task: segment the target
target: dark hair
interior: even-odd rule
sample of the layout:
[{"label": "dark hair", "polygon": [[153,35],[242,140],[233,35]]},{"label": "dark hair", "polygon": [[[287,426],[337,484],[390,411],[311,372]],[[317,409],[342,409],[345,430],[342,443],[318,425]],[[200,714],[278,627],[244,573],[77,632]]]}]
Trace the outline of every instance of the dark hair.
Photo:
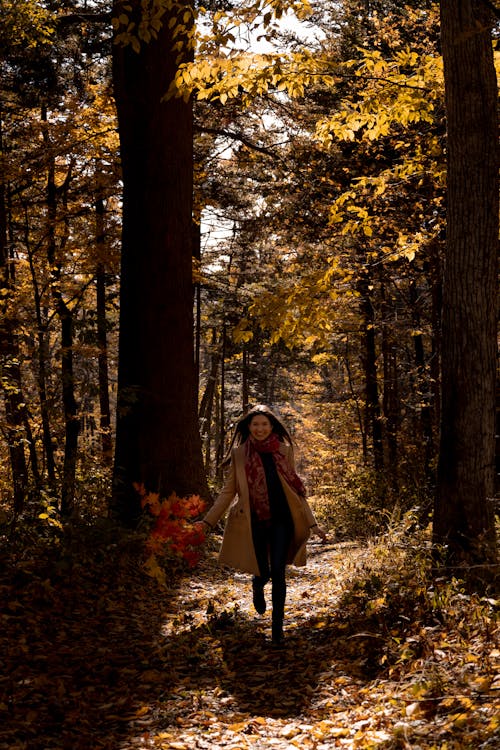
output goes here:
[{"label": "dark hair", "polygon": [[293,443],[290,433],[281,421],[266,404],[257,404],[239,418],[236,424],[231,442],[223,462],[223,466],[229,462],[232,448],[242,444],[247,440],[250,434],[249,426],[252,420],[255,416],[264,416],[268,418],[272,426],[273,431],[281,441],[292,445]]}]

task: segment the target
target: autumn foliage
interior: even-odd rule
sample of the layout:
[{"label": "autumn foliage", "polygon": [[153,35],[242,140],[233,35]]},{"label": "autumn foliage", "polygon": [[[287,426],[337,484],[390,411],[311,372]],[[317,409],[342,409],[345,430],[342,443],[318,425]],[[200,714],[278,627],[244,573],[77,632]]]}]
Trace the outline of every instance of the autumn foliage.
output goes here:
[{"label": "autumn foliage", "polygon": [[181,498],[174,492],[167,498],[161,498],[159,493],[146,491],[143,485],[136,485],[141,498],[141,506],[155,519],[146,542],[146,550],[149,556],[145,567],[154,577],[158,577],[157,558],[167,556],[177,558],[186,562],[190,567],[194,567],[200,559],[200,547],[206,538],[202,526],[194,520],[202,514],[206,507],[206,502],[197,495]]}]

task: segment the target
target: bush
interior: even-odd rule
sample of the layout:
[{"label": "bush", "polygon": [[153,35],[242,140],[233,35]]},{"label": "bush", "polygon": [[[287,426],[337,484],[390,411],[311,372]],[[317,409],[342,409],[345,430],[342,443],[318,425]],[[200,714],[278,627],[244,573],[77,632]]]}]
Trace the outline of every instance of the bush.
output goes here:
[{"label": "bush", "polygon": [[386,531],[397,523],[407,512],[411,511],[414,525],[427,525],[427,513],[431,500],[429,494],[417,487],[402,488],[396,493],[384,475],[373,471],[365,470],[346,476],[335,486],[324,485],[319,493],[309,498],[319,523],[335,531],[336,537],[341,540],[367,540]]}]

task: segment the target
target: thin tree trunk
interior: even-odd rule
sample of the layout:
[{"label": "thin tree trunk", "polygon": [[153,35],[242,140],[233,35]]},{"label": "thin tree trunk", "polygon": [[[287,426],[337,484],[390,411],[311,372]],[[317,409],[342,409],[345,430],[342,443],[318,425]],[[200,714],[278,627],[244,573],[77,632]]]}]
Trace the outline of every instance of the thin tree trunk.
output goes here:
[{"label": "thin tree trunk", "polygon": [[[73,313],[64,300],[60,286],[61,274],[61,262],[57,251],[61,252],[66,242],[69,230],[67,223],[67,193],[72,174],[72,165],[69,166],[65,180],[60,188],[55,187],[55,164],[54,157],[50,155],[50,142],[46,126],[43,132],[49,152],[47,182],[47,257],[51,271],[51,293],[55,308],[61,323],[61,373],[65,436],[60,510],[62,515],[69,516],[73,513],[75,496],[78,441],[80,426],[78,418],[78,409],[74,389],[73,354]],[[58,249],[56,239],[58,192],[62,194],[65,211],[61,225],[63,229]],[[46,124],[46,110],[42,109],[42,121]]]},{"label": "thin tree trunk", "polygon": [[104,466],[110,466],[112,462],[112,445],[108,364],[107,327],[106,304],[106,269],[104,260],[105,256],[105,228],[104,224],[105,206],[103,197],[99,195],[95,203],[96,219],[96,240],[99,261],[96,268],[96,305],[97,327],[98,357],[98,380],[100,415],[100,429],[102,458]]},{"label": "thin tree trunk", "polygon": [[385,423],[385,431],[387,447],[387,471],[390,478],[391,489],[396,497],[399,488],[398,469],[398,436],[399,416],[400,412],[398,390],[398,374],[396,348],[389,322],[390,308],[384,283],[381,290],[382,300],[382,342],[381,346],[382,350],[384,381],[383,379],[383,412]]},{"label": "thin tree trunk", "polygon": [[249,360],[250,362],[248,347],[243,344],[242,357],[242,410],[243,412],[249,408]]},{"label": "thin tree trunk", "polygon": [[365,434],[371,435],[374,467],[376,471],[382,471],[384,466],[383,441],[378,381],[376,343],[375,316],[369,290],[370,280],[366,274],[358,281],[358,290],[361,296],[362,330],[362,356],[365,380]]},{"label": "thin tree trunk", "polygon": [[[47,319],[42,310],[42,301],[33,258],[33,253],[30,247],[28,235],[25,242],[28,252],[28,257],[32,281],[35,313],[37,325],[37,381],[42,427],[42,441],[47,473],[47,479],[50,491],[54,496],[56,491],[56,468],[52,438],[47,390],[47,363],[49,358],[48,345]],[[26,221],[26,236],[28,234],[28,225]]]},{"label": "thin tree trunk", "polygon": [[201,402],[199,415],[201,435],[204,446],[205,456],[205,470],[210,474],[211,460],[212,416],[216,393],[217,377],[219,362],[219,353],[217,349],[216,334],[216,330],[214,327],[212,334],[210,362],[210,366],[205,389]]},{"label": "thin tree trunk", "polygon": [[226,327],[226,322],[224,321],[222,329],[221,352],[220,381],[219,417],[219,428],[216,458],[218,468],[218,476],[221,477],[221,471],[220,467],[225,453],[225,441],[226,437],[225,422],[225,367],[226,345],[227,332]]},{"label": "thin tree trunk", "polygon": [[413,339],[416,374],[416,397],[420,404],[420,423],[423,446],[424,475],[428,489],[435,485],[435,476],[432,468],[435,455],[434,435],[432,413],[432,395],[430,379],[430,375],[427,371],[423,338],[421,331],[420,333],[421,323],[420,315],[417,305],[417,293],[414,281],[411,281],[409,290],[411,311],[414,328]]},{"label": "thin tree trunk", "polygon": [[349,337],[347,334],[346,339],[344,361],[348,378],[349,388],[351,395],[355,402],[357,418],[362,442],[362,452],[364,465],[368,462],[368,452],[367,437],[363,417],[362,410],[360,406],[359,397],[354,388],[353,378],[351,370],[350,359]]},{"label": "thin tree trunk", "polygon": [[208,431],[210,424],[208,420],[208,415],[211,410],[211,405],[214,397],[219,359],[220,354],[217,349],[216,333],[216,329],[212,328],[212,338],[210,348],[210,365],[205,388],[200,404],[199,414],[199,418],[201,425],[201,431],[203,435]]},{"label": "thin tree trunk", "polygon": [[[36,444],[31,425],[29,412],[26,400],[23,395],[22,376],[20,363],[19,348],[17,341],[17,337],[15,337],[16,355],[16,376],[18,396],[20,399],[17,408],[19,412],[19,416],[23,423],[31,467],[31,472],[33,480],[32,485],[29,490],[29,494],[34,501],[39,501],[41,489],[41,478]],[[15,244],[9,191],[7,191],[7,217],[9,245],[12,249]],[[11,279],[11,283],[15,286],[15,271],[14,258],[13,254],[9,251],[9,260],[12,264]],[[27,477],[29,482],[29,472],[27,472]]]},{"label": "thin tree trunk", "polygon": [[433,411],[432,418],[434,431],[440,423],[441,413],[441,371],[440,367],[441,361],[442,311],[443,255],[443,241],[438,239],[428,247],[427,259],[424,266],[431,292],[431,311],[432,345],[429,370]]},{"label": "thin tree trunk", "polygon": [[[61,499],[61,515],[70,516],[74,510],[76,483],[76,469],[78,450],[78,439],[80,431],[80,421],[78,417],[78,407],[75,394],[74,366],[73,362],[74,328],[73,312],[64,301],[60,288],[60,265],[52,263],[54,273],[52,291],[61,323],[61,366],[63,401],[65,420],[65,445],[63,471]],[[60,243],[60,252],[64,249],[69,232],[67,221],[67,202],[68,190],[72,172],[72,164],[61,187],[62,201],[64,211],[63,232]]]},{"label": "thin tree trunk", "polygon": [[72,314],[63,301],[59,299],[58,306],[58,312],[61,322],[61,366],[63,401],[65,424],[65,443],[61,497],[61,514],[68,517],[73,513],[74,507],[76,480],[76,467],[78,443],[78,438],[80,430],[80,423],[78,419],[78,410],[74,392],[73,349],[73,318]]},{"label": "thin tree trunk", "polygon": [[[16,323],[9,305],[13,283],[13,266],[9,255],[8,242],[6,196],[6,187],[2,173],[0,177],[0,312],[0,363],[2,374],[2,385],[7,425],[7,434],[13,486],[14,512],[19,513],[23,510],[28,488],[28,472],[24,449],[23,403],[19,351],[16,336]],[[2,119],[0,110],[0,155],[3,150]]]},{"label": "thin tree trunk", "polygon": [[193,259],[195,264],[194,283],[195,324],[195,367],[197,386],[197,393],[199,388],[200,364],[201,338],[201,289],[200,272],[201,250],[201,217],[193,218],[192,226],[193,230]]},{"label": "thin tree trunk", "polygon": [[216,397],[214,401],[215,410],[214,423],[215,449],[215,465],[213,474],[215,478],[219,483],[222,478],[222,468],[218,459],[219,453],[219,447],[220,429],[221,431],[220,422],[220,398]]}]

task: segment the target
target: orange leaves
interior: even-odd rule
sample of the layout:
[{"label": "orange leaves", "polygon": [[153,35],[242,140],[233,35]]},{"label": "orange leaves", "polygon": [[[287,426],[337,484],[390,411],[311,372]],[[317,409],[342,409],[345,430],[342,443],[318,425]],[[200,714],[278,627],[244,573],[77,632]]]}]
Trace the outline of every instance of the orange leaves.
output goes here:
[{"label": "orange leaves", "polygon": [[169,554],[185,561],[190,567],[194,567],[200,559],[200,547],[206,538],[201,525],[192,521],[202,514],[206,506],[205,501],[196,495],[180,499],[174,491],[166,500],[161,498],[159,493],[153,492],[147,492],[142,484],[134,484],[135,488],[140,495],[142,508],[147,510],[156,520],[151,530],[146,543],[146,549],[150,556],[145,567],[148,573],[162,581],[163,579],[155,556],[165,556]]}]

